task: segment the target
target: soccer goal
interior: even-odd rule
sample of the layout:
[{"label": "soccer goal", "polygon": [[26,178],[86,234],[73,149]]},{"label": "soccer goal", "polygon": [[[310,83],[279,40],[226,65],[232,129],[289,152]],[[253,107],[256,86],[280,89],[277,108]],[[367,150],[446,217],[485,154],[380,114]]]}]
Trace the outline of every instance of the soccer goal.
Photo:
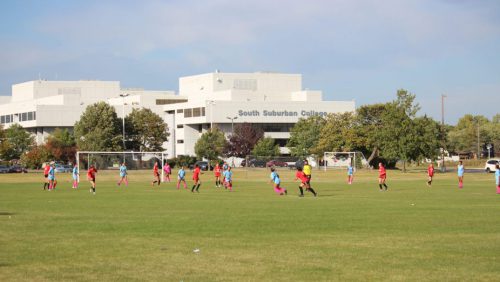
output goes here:
[{"label": "soccer goal", "polygon": [[98,170],[119,170],[121,163],[125,162],[128,170],[149,170],[153,169],[154,165],[157,161],[160,163],[159,169],[161,169],[161,179],[164,179],[164,172],[162,168],[167,159],[167,152],[114,152],[92,151],[76,151],[76,162],[81,171],[83,169],[87,170],[92,163]]},{"label": "soccer goal", "polygon": [[331,169],[346,169],[350,164],[354,169],[359,168],[366,166],[366,160],[364,156],[361,152],[324,152],[324,156],[322,162],[325,171],[330,168]]}]

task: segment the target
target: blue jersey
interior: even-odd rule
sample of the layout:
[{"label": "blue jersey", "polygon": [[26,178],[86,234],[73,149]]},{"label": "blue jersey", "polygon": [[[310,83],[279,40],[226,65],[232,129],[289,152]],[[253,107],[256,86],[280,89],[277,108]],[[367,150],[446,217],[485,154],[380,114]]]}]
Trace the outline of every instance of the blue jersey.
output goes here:
[{"label": "blue jersey", "polygon": [[185,171],[182,169],[181,168],[178,172],[178,178],[179,180],[183,180],[185,177]]},{"label": "blue jersey", "polygon": [[232,171],[227,170],[223,172],[223,174],[225,181],[232,181],[232,173],[233,175]]},{"label": "blue jersey", "polygon": [[77,180],[78,176],[78,167],[76,166],[75,165],[72,172],[72,176],[74,180]]},{"label": "blue jersey", "polygon": [[51,180],[55,180],[55,169],[54,167],[50,167],[48,175],[48,179]]},{"label": "blue jersey", "polygon": [[497,186],[498,185],[500,185],[500,169],[497,169],[495,173],[495,178]]},{"label": "blue jersey", "polygon": [[272,172],[270,175],[271,180],[276,184],[280,184],[280,180],[279,176],[277,172]]},{"label": "blue jersey", "polygon": [[348,175],[353,175],[353,168],[354,167],[350,166],[348,168]]},{"label": "blue jersey", "polygon": [[464,174],[464,169],[463,165],[458,165],[457,170],[458,177],[459,176],[463,176]]},{"label": "blue jersey", "polygon": [[121,165],[119,171],[120,169],[120,176],[123,177],[127,175],[127,167],[123,165]]}]

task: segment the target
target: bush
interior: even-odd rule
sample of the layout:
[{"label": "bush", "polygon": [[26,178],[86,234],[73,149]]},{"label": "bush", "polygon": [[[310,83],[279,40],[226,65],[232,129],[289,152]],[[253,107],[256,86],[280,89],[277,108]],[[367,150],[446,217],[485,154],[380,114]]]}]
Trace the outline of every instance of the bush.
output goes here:
[{"label": "bush", "polygon": [[32,169],[39,169],[41,168],[43,163],[47,162],[50,158],[51,157],[50,152],[45,146],[33,146],[30,150],[25,153],[21,155],[21,164],[26,167]]}]

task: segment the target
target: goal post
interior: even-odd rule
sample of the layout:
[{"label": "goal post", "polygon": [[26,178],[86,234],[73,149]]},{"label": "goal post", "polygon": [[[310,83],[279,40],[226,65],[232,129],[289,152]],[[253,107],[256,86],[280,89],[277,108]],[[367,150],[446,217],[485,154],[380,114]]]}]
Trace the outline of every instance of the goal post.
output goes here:
[{"label": "goal post", "polygon": [[323,161],[323,167],[325,171],[329,168],[332,169],[341,169],[346,168],[350,165],[355,169],[360,168],[367,165],[366,159],[362,153],[363,152],[324,152]]},{"label": "goal post", "polygon": [[140,152],[128,151],[124,152],[108,151],[77,151],[76,154],[75,159],[79,169],[81,168],[88,169],[90,164],[94,164],[98,170],[119,170],[121,163],[125,162],[128,170],[141,170],[152,169],[156,161],[160,161],[161,179],[164,180],[164,170],[162,169],[167,159],[168,154],[165,152]]}]

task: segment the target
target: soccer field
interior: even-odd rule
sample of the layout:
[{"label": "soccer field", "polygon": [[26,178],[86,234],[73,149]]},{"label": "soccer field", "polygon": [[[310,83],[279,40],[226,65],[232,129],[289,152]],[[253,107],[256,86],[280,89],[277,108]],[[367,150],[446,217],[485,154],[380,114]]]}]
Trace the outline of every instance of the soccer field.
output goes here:
[{"label": "soccer field", "polygon": [[116,187],[117,172],[100,172],[97,177],[97,195],[90,194],[88,182],[82,181],[78,190],[71,189],[70,174],[58,174],[58,187],[54,192],[42,191],[42,173],[18,175],[0,175],[0,281],[49,281],[58,280],[141,281],[146,280],[179,281],[316,281],[320,280],[397,281],[500,281],[500,195],[496,195],[493,175],[484,173],[466,174],[464,189],[457,189],[456,173],[437,174],[432,188],[426,187],[426,173],[388,171],[389,192],[378,192],[377,171],[366,171],[356,174],[354,183],[347,186],[345,171],[313,171],[312,185],[320,195],[316,199],[309,193],[303,198],[298,197],[298,183],[293,181],[293,172],[282,169],[279,173],[289,196],[279,196],[274,193],[268,179],[269,172],[264,170],[244,171],[235,170],[234,179],[235,193],[214,188],[213,173],[205,173],[200,177],[203,183],[198,194],[182,189],[176,191],[174,183],[164,183],[159,187],[150,185],[151,172],[131,171],[129,187]]}]

